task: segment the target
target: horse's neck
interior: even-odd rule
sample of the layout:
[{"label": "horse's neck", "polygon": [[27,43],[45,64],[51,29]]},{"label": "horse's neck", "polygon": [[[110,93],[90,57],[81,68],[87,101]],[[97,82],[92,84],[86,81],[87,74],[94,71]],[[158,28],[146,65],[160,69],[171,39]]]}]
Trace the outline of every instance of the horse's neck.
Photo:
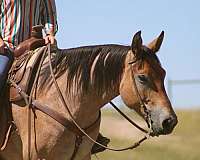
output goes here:
[{"label": "horse's neck", "polygon": [[113,99],[119,95],[119,93],[118,89],[114,89],[112,90],[106,91],[100,96],[96,98],[100,98],[99,99],[101,102],[97,105],[100,105],[97,107],[101,107],[100,108],[104,106],[104,105],[108,103]]},{"label": "horse's neck", "polygon": [[[68,95],[65,95],[69,98],[66,98],[71,100],[69,101],[74,103],[73,106],[76,107],[72,109],[74,109],[77,107],[78,107],[78,111],[81,108],[86,108],[92,111],[97,111],[106,104],[108,103],[114,98],[119,95],[119,91],[120,81],[116,81],[116,82],[112,87],[112,89],[105,89],[100,91],[100,93],[97,93],[97,88],[91,86],[87,91],[81,91],[76,89],[75,85],[72,84],[69,92],[64,92]],[[59,85],[63,87],[61,88],[65,88],[67,87],[65,82],[67,82],[63,80],[60,80],[62,84]],[[66,77],[68,76],[63,76]]]},{"label": "horse's neck", "polygon": [[[97,89],[93,87],[89,87],[88,91],[85,91],[81,92],[81,88],[76,89],[77,87],[75,82],[74,82],[70,85],[70,89],[67,89],[67,85],[66,81],[67,77],[67,73],[66,71],[63,75],[56,79],[65,99],[67,106],[75,119],[82,127],[85,127],[91,124],[97,119],[100,108],[102,107],[118,95],[119,95],[119,88],[120,82],[118,81],[111,87],[114,89],[111,89],[101,90],[101,93],[97,94]],[[58,112],[63,115],[66,115],[66,118],[69,118],[68,114],[66,109],[60,101],[59,99],[58,92],[57,92],[54,84],[50,87],[46,87],[49,88],[42,91],[39,96],[41,101],[45,102],[50,107]],[[89,119],[87,118],[90,117]]]},{"label": "horse's neck", "polygon": [[[97,93],[96,89],[92,89],[88,91],[85,93],[76,94],[76,100],[79,105],[85,107],[83,106],[87,106],[87,108],[91,107],[92,110],[98,110],[104,106],[104,105],[108,103],[113,99],[119,95],[119,84],[115,84],[115,87],[112,89],[107,90],[102,92],[98,94]],[[73,92],[73,95],[70,96],[70,97],[74,97],[74,94]]]}]

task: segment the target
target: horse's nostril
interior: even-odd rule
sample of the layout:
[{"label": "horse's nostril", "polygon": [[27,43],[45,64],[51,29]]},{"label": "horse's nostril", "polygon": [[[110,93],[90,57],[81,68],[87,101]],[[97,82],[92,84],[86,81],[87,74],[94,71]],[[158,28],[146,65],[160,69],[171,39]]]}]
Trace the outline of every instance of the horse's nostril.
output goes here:
[{"label": "horse's nostril", "polygon": [[170,125],[172,121],[172,119],[170,118],[168,118],[164,120],[162,124],[163,126],[163,128],[168,128]]},{"label": "horse's nostril", "polygon": [[162,124],[164,130],[168,132],[171,132],[173,128],[174,128],[177,123],[177,119],[172,116],[170,116],[170,117],[164,120]]}]

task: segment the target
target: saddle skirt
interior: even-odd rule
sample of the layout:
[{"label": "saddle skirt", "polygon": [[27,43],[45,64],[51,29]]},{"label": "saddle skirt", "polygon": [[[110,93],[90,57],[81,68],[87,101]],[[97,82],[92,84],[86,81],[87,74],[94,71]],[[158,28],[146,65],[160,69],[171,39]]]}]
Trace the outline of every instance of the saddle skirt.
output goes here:
[{"label": "saddle skirt", "polygon": [[22,90],[29,95],[31,90],[32,85],[34,81],[38,66],[39,66],[40,60],[46,47],[47,46],[43,46],[43,47],[38,48],[35,50],[28,51],[24,54],[15,60],[10,70],[8,79],[9,79],[15,82],[19,87],[20,88],[15,88],[15,87],[11,85],[10,88],[10,101],[13,102],[19,101],[23,99],[19,93],[19,90]]}]

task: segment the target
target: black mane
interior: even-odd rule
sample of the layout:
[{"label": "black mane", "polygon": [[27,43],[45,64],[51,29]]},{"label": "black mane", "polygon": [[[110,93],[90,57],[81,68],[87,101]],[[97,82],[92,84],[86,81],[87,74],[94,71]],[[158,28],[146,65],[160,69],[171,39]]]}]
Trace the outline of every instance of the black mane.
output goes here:
[{"label": "black mane", "polygon": [[[116,81],[120,80],[124,67],[124,62],[127,54],[130,49],[130,46],[114,45],[110,45],[104,45],[90,46],[68,49],[60,50],[53,58],[53,65],[54,71],[57,77],[61,76],[67,69],[68,74],[66,83],[68,91],[70,92],[70,87],[74,81],[77,89],[81,89],[83,91],[87,91],[91,83],[92,87],[96,88],[98,93],[106,89],[107,90],[113,87]],[[42,82],[40,86],[46,86],[50,79],[50,74],[49,67],[47,67],[42,70]],[[94,69],[92,73],[92,82],[91,79],[91,69],[94,62],[96,63]]]},{"label": "black mane", "polygon": [[[54,72],[56,77],[60,77],[66,70],[68,72],[66,81],[67,85],[67,91],[70,92],[71,87],[75,82],[76,89],[86,92],[87,92],[90,86],[96,89],[98,94],[105,90],[113,89],[114,84],[120,80],[123,72],[125,59],[128,52],[132,47],[128,46],[109,44],[111,45],[105,45],[89,46],[60,50],[53,56],[52,61]],[[158,57],[155,54],[151,53],[151,50],[144,46],[143,46],[141,54],[139,58],[142,63],[146,59],[153,59],[155,62],[160,64]],[[43,68],[41,74],[41,87],[47,86],[49,84],[51,78],[50,73],[49,66]],[[91,71],[93,65],[92,73]]]}]

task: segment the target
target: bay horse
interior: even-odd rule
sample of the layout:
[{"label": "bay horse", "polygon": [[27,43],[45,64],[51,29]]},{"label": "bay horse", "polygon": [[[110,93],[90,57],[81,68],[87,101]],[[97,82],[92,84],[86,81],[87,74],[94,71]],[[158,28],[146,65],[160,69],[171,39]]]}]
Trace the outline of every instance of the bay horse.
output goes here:
[{"label": "bay horse", "polygon": [[[131,46],[115,45],[114,44],[106,45],[88,46],[76,48],[59,50],[51,59],[56,80],[72,116],[81,128],[86,128],[98,120],[100,109],[115,97],[120,95],[125,104],[131,109],[135,110],[139,115],[145,119],[146,113],[140,104],[140,98],[144,102],[150,118],[153,134],[157,136],[161,135],[170,134],[173,130],[177,123],[177,118],[166,93],[164,85],[165,71],[161,65],[159,60],[156,54],[160,49],[164,36],[164,31],[149,44],[145,46],[142,41],[141,34],[141,30],[134,35]],[[39,110],[35,110],[32,114],[31,124],[31,160],[43,159],[50,160],[70,160],[73,155],[75,147],[76,134]],[[12,104],[12,111],[13,119],[21,139],[21,145],[15,147],[14,143],[17,138],[12,136],[5,152],[1,153],[2,158],[12,160],[21,159],[28,160],[27,150],[28,146],[27,135],[28,137],[27,126],[28,121],[26,115],[28,107],[20,107],[20,103],[17,104]],[[37,96],[37,100],[51,109],[56,111],[66,119],[70,121],[71,117],[59,98],[56,88],[52,81],[49,67],[45,61],[44,61],[39,78]],[[76,160],[91,160],[91,150],[93,143],[84,136],[77,152],[74,158]],[[100,124],[99,120],[96,126],[88,133],[95,140],[99,132]],[[138,90],[137,94],[133,83],[133,79]],[[140,97],[138,98],[138,92]],[[15,150],[17,148],[21,149]]]}]

